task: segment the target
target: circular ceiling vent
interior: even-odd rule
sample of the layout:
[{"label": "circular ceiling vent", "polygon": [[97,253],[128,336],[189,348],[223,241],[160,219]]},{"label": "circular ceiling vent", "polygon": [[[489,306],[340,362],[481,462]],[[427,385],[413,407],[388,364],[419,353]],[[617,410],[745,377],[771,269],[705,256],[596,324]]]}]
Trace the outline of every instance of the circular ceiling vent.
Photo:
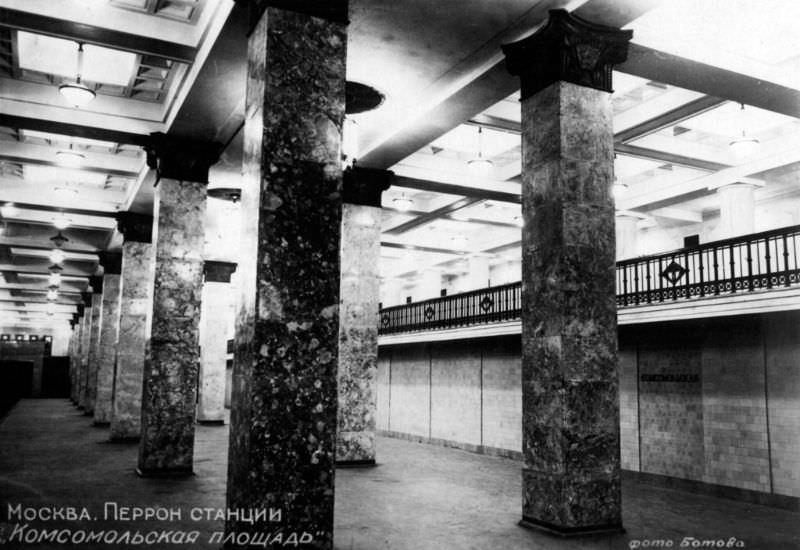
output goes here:
[{"label": "circular ceiling vent", "polygon": [[346,114],[356,114],[366,112],[374,109],[381,105],[385,99],[385,96],[377,90],[367,85],[358,82],[350,81],[346,81]]}]

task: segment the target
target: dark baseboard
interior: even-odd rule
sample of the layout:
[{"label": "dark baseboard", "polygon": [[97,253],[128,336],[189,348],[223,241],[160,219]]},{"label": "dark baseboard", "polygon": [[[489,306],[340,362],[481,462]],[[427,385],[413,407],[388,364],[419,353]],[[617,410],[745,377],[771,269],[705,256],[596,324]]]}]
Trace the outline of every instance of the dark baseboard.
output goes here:
[{"label": "dark baseboard", "polygon": [[191,468],[159,469],[144,469],[136,467],[136,473],[139,477],[148,478],[172,479],[181,478],[193,477],[195,474]]},{"label": "dark baseboard", "polygon": [[423,443],[464,450],[478,454],[512,459],[515,460],[522,460],[522,452],[482,445],[477,445],[461,442],[439,438],[432,438],[399,432],[383,430],[377,430],[377,435],[410,441],[419,443]]},{"label": "dark baseboard", "polygon": [[800,498],[786,495],[782,495],[728,486],[707,483],[700,481],[678,478],[657,474],[627,470],[623,470],[623,480],[683,491],[755,504],[797,512],[800,512]]},{"label": "dark baseboard", "polygon": [[370,459],[368,460],[359,460],[337,461],[335,463],[336,468],[352,469],[367,468],[373,468],[378,466],[374,459]]},{"label": "dark baseboard", "polygon": [[198,419],[197,424],[207,426],[224,426],[225,424],[224,420],[199,420]]},{"label": "dark baseboard", "polygon": [[517,523],[522,527],[529,529],[540,531],[553,535],[566,538],[570,537],[615,535],[624,533],[625,531],[621,524],[598,525],[575,527],[570,527],[560,526],[528,517],[524,517]]}]

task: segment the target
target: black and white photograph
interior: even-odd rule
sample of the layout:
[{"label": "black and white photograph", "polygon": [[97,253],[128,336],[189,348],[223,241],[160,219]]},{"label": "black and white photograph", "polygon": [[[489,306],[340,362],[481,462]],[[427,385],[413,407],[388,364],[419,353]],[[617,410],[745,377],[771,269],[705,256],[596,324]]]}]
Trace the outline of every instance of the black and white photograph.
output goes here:
[{"label": "black and white photograph", "polygon": [[475,550],[800,549],[800,0],[0,0],[0,549],[158,549]]}]

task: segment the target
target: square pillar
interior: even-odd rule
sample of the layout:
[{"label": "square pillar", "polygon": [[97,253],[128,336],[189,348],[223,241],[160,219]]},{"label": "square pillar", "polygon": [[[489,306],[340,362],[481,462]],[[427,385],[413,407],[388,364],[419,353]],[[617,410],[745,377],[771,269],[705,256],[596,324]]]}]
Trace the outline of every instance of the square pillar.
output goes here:
[{"label": "square pillar", "polygon": [[621,531],[621,507],[615,280],[614,206],[611,190],[613,179],[613,139],[611,93],[612,65],[625,61],[630,32],[590,24],[562,10],[552,10],[547,25],[528,38],[504,47],[510,73],[521,76],[522,128],[522,287],[523,496],[522,525],[564,535]]},{"label": "square pillar", "polygon": [[152,134],[147,163],[157,170],[158,178],[155,193],[155,272],[151,330],[147,349],[142,394],[142,426],[137,473],[142,476],[179,476],[192,474],[199,357],[199,325],[203,271],[204,223],[208,176],[208,168],[218,159],[220,148],[217,144],[177,140],[162,134]]},{"label": "square pillar", "polygon": [[375,465],[376,455],[375,447],[378,337],[380,236],[382,216],[381,207],[381,192],[389,187],[393,172],[355,167],[346,171],[344,175],[341,245],[341,268],[339,326],[339,358],[337,379],[338,397],[336,463],[340,468]]},{"label": "square pillar", "polygon": [[227,509],[281,509],[282,522],[257,521],[253,524],[232,519],[226,525],[227,534],[276,532],[295,533],[307,547],[332,549],[339,325],[339,260],[342,213],[341,133],[344,116],[347,1],[293,2],[278,0],[257,12],[248,45],[248,67],[241,210],[243,223],[241,255],[237,273],[241,286],[236,329],[227,498]]},{"label": "square pillar", "polygon": [[103,276],[92,276],[90,279],[90,285],[92,289],[92,322],[89,347],[87,375],[86,403],[84,413],[93,416],[97,390],[97,376],[99,361],[99,345],[103,316],[102,308]]},{"label": "square pillar", "polygon": [[217,261],[205,261],[204,266],[204,281],[203,285],[200,327],[200,370],[199,391],[197,407],[197,422],[203,424],[224,424],[225,410],[227,345],[227,338],[232,309],[233,293],[231,286],[231,276],[236,267],[236,263]]},{"label": "square pillar", "polygon": [[78,401],[79,407],[85,411],[87,410],[88,388],[89,360],[89,353],[91,345],[91,336],[94,310],[92,302],[92,292],[83,292],[82,295],[84,309],[83,314],[81,330],[80,357],[80,370],[78,384],[79,390]]},{"label": "square pillar", "polygon": [[120,313],[112,403],[110,438],[116,441],[136,440],[140,437],[142,388],[146,338],[149,332],[152,303],[155,262],[152,240],[152,217],[133,213],[120,213],[118,217],[118,226],[125,239],[122,247]]},{"label": "square pillar", "polygon": [[77,407],[78,401],[78,374],[79,370],[78,365],[80,333],[80,321],[76,312],[70,321],[71,331],[69,346],[69,350],[70,366],[69,370],[70,382],[70,399]]},{"label": "square pillar", "polygon": [[121,270],[122,256],[118,253],[102,253],[101,258],[101,264],[104,269],[102,289],[102,318],[97,359],[96,388],[94,408],[94,424],[100,426],[110,425],[112,414],[112,401],[114,376],[120,317],[121,287]]}]

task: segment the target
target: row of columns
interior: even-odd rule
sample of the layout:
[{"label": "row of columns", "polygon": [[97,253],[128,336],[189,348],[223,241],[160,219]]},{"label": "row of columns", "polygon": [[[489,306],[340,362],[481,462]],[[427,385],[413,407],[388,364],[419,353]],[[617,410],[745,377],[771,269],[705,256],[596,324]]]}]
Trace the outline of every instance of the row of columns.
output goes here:
[{"label": "row of columns", "polygon": [[[241,210],[242,229],[236,324],[227,503],[229,509],[281,509],[284,532],[313,533],[313,548],[332,548],[335,463],[369,464],[374,462],[374,387],[377,293],[376,273],[379,195],[386,173],[356,170],[343,180],[340,157],[344,105],[347,0],[320,3],[275,1],[249,3],[255,14],[249,40]],[[614,266],[613,146],[610,67],[625,60],[630,33],[589,24],[561,11],[552,11],[549,23],[534,35],[505,48],[509,70],[521,77],[522,101],[523,316],[522,321],[523,451],[523,524],[566,534],[619,530],[621,526]],[[148,160],[159,172],[153,243],[134,241],[124,232],[118,349],[111,413],[112,435],[116,415],[132,428],[142,418],[138,471],[143,475],[191,473],[197,377],[201,355],[198,344],[202,278],[202,218],[207,161],[217,157],[198,144],[180,148],[159,136]],[[86,370],[93,312],[88,306],[74,336],[79,380]],[[273,531],[269,522],[239,523],[231,519],[225,529],[234,533]],[[82,385],[76,399],[85,407],[88,393]]]}]

